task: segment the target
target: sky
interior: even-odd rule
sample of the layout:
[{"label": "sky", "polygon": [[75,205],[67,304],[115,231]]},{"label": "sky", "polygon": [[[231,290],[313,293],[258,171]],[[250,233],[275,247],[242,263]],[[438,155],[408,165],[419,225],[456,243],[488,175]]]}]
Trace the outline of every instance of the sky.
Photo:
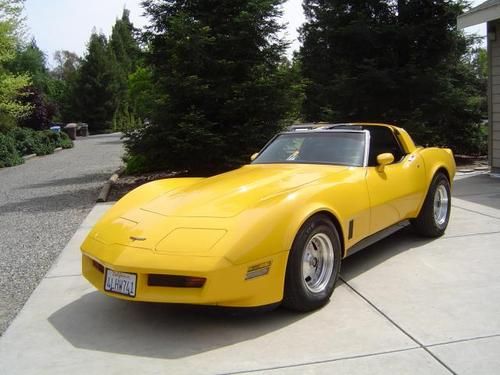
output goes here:
[{"label": "sky", "polygon": [[[110,35],[112,26],[117,18],[120,17],[124,8],[129,9],[131,20],[138,29],[149,23],[140,5],[141,0],[25,0],[25,11],[28,34],[34,36],[39,47],[46,53],[49,64],[53,64],[53,55],[56,50],[68,50],[83,56],[85,52],[87,43],[93,28],[102,32],[106,35]],[[298,34],[297,30],[305,19],[301,4],[303,0],[287,0],[283,7],[283,22],[287,23],[285,34],[286,39],[291,42],[288,55],[299,48]],[[486,26],[484,24],[477,27],[467,28],[466,32],[486,35]],[[471,3],[478,6],[483,0],[476,0]]]}]

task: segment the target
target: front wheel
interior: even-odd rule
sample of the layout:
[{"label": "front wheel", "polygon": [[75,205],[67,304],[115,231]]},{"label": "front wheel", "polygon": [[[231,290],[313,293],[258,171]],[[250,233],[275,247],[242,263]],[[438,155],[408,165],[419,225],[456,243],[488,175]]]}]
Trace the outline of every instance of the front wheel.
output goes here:
[{"label": "front wheel", "polygon": [[340,272],[341,254],[341,244],[339,235],[336,228],[326,215],[316,215],[305,222],[295,237],[289,257],[286,273],[283,305],[290,309],[298,311],[308,311],[316,309],[327,303],[333,291]]},{"label": "front wheel", "polygon": [[417,233],[427,237],[438,237],[443,235],[448,225],[451,208],[451,203],[450,184],[446,176],[441,173],[437,173],[434,177],[432,181],[423,205],[417,218],[412,220],[412,224]]}]

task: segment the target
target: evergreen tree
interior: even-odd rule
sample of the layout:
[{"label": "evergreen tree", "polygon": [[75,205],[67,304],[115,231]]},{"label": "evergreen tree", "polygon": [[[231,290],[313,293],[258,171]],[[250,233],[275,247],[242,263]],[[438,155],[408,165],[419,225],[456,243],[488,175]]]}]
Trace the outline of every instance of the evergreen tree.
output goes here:
[{"label": "evergreen tree", "polygon": [[472,49],[470,56],[468,60],[471,68],[476,79],[475,80],[477,83],[477,90],[481,93],[480,100],[481,115],[483,119],[487,119],[488,117],[487,89],[488,85],[488,62],[487,49],[481,46],[479,46]]},{"label": "evergreen tree", "polygon": [[144,120],[149,120],[152,116],[152,112],[156,98],[156,92],[151,69],[147,66],[138,66],[136,70],[129,75],[128,84],[128,90],[130,105],[138,118]]},{"label": "evergreen tree", "polygon": [[117,83],[118,87],[117,98],[118,103],[113,116],[113,130],[120,131],[130,130],[136,121],[131,122],[131,118],[135,118],[133,106],[130,103],[129,87],[128,86],[129,76],[138,68],[141,51],[136,37],[137,31],[134,27],[129,18],[129,11],[124,9],[121,19],[118,19],[113,27],[109,43],[110,52],[114,54],[117,64]]},{"label": "evergreen tree", "polygon": [[285,117],[290,106],[287,94],[286,80],[279,68],[285,45],[276,34],[282,29],[277,20],[281,13],[282,0],[245,0],[223,1],[219,0],[169,1],[149,1],[142,2],[153,23],[147,35],[150,51],[149,60],[152,67],[154,81],[160,96],[154,109],[150,126],[132,136],[127,145],[132,157],[137,157],[144,161],[150,168],[187,169],[194,173],[210,173],[217,169],[226,169],[247,161],[250,154],[259,149],[281,126],[280,120]]},{"label": "evergreen tree", "polygon": [[404,67],[398,73],[398,85],[401,89],[400,94],[394,101],[395,107],[399,110],[396,114],[399,121],[407,124],[415,130],[419,141],[423,144],[442,144],[452,146],[457,153],[473,152],[475,147],[473,140],[477,137],[481,115],[480,84],[471,66],[465,59],[474,41],[472,37],[467,37],[461,32],[457,30],[456,23],[457,16],[463,12],[464,5],[461,1],[427,0],[398,0],[397,7],[400,32],[397,41],[399,66]]},{"label": "evergreen tree", "polygon": [[89,130],[96,132],[101,132],[112,128],[112,119],[118,104],[118,95],[120,88],[119,74],[120,74],[119,68],[114,55],[108,47],[108,42],[104,35],[93,32],[87,47],[87,53],[81,64],[78,74],[75,91],[77,114],[78,118],[89,124]]},{"label": "evergreen tree", "polygon": [[456,29],[456,18],[464,9],[463,1],[428,0],[370,1],[352,0],[306,0],[304,4],[307,20],[302,30],[303,46],[300,52],[304,76],[308,83],[303,111],[306,118],[313,121],[383,121],[395,123],[411,130],[417,141],[423,144],[432,143],[452,145],[458,153],[470,150],[481,114],[480,97],[482,93],[473,70],[465,58],[474,41]]},{"label": "evergreen tree", "polygon": [[46,58],[44,53],[38,46],[34,38],[26,45],[19,45],[14,57],[7,65],[10,71],[17,74],[27,73],[33,77],[33,81],[43,81],[43,78],[48,72],[46,65]]},{"label": "evergreen tree", "polygon": [[137,65],[141,56],[141,52],[137,38],[138,31],[134,27],[129,18],[130,14],[129,10],[125,9],[123,11],[122,17],[116,21],[112,29],[112,33],[109,41],[109,45],[115,55],[117,62],[127,75],[134,71],[137,67]]},{"label": "evergreen tree", "polygon": [[384,117],[386,106],[380,106],[381,102],[390,101],[395,60],[391,42],[394,37],[394,15],[388,1],[378,0],[304,0],[304,6],[307,22],[302,26],[301,34],[303,45],[300,52],[303,75],[307,82],[303,110],[305,119],[309,121],[344,121],[353,119],[362,120]]}]

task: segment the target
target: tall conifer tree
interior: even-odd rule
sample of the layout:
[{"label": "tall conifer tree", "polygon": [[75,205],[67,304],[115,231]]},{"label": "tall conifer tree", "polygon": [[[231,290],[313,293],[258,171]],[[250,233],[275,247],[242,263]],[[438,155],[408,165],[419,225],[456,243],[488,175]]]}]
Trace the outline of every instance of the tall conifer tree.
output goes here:
[{"label": "tall conifer tree", "polygon": [[117,97],[117,105],[113,114],[113,130],[128,130],[136,127],[135,112],[134,106],[130,104],[129,85],[128,86],[129,77],[138,67],[141,51],[136,37],[137,31],[134,27],[129,18],[129,11],[124,9],[122,17],[115,22],[109,42],[108,47],[115,58],[117,64],[116,83],[118,88]]},{"label": "tall conifer tree", "polygon": [[75,92],[80,119],[84,119],[89,125],[90,130],[96,132],[104,131],[111,128],[112,122],[112,118],[118,104],[117,97],[119,90],[119,69],[114,55],[108,47],[108,42],[104,35],[93,32],[87,47],[87,53],[83,60],[80,68]]},{"label": "tall conifer tree", "polygon": [[409,128],[420,143],[439,143],[453,146],[457,152],[471,151],[481,114],[481,92],[472,68],[465,58],[473,41],[456,28],[456,17],[464,10],[464,1],[429,0],[304,0],[307,20],[302,29],[303,46],[300,53],[304,77],[307,83],[303,113],[306,119],[314,121],[387,121]]},{"label": "tall conifer tree", "polygon": [[150,0],[143,3],[152,23],[147,35],[150,49],[149,60],[153,69],[153,76],[161,97],[154,111],[151,125],[128,142],[129,152],[154,168],[187,169],[194,173],[210,173],[217,169],[227,169],[247,160],[249,155],[260,148],[270,136],[280,128],[280,121],[289,109],[289,101],[286,94],[287,87],[279,68],[286,44],[276,35],[282,28],[278,22],[283,0],[194,0],[189,2],[177,0],[160,1]]}]

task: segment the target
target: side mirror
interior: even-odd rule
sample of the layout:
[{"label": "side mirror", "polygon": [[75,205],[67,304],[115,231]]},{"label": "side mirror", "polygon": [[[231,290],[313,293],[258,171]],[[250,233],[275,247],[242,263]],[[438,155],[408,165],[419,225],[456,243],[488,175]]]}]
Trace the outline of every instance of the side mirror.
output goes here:
[{"label": "side mirror", "polygon": [[256,153],[252,154],[250,158],[251,161],[254,161],[256,159],[259,154],[257,151]]},{"label": "side mirror", "polygon": [[377,158],[378,168],[377,166],[378,171],[382,172],[383,171],[385,166],[390,164],[394,162],[394,157],[392,153],[382,153],[377,156]]}]

